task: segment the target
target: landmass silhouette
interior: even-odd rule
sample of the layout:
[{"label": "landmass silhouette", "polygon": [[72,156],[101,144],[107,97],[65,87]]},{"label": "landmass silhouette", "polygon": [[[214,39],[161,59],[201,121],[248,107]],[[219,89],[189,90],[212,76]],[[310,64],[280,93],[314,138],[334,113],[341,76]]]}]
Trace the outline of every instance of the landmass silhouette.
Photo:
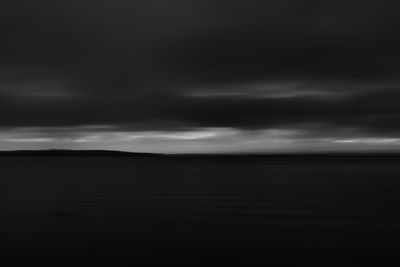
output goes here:
[{"label": "landmass silhouette", "polygon": [[233,161],[252,161],[275,162],[283,161],[300,162],[334,162],[338,161],[345,162],[364,161],[389,163],[391,162],[396,163],[400,162],[400,152],[382,151],[366,152],[362,151],[358,152],[309,152],[277,153],[215,153],[201,154],[197,153],[177,154],[149,153],[145,152],[132,152],[108,150],[80,150],[58,149],[47,149],[45,150],[22,150],[0,151],[0,157],[116,157],[168,159],[179,160],[183,161],[188,160],[213,160],[222,161],[226,160]]}]

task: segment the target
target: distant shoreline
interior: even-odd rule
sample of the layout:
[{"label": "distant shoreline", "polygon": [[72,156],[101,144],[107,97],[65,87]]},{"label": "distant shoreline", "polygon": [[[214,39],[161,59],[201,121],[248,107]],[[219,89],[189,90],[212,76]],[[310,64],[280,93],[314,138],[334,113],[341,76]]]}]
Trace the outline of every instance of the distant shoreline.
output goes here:
[{"label": "distant shoreline", "polygon": [[146,157],[163,156],[163,154],[151,153],[124,152],[123,151],[101,150],[66,150],[51,149],[47,150],[24,150],[4,151],[0,151],[0,156],[49,156],[53,157],[64,156],[73,156],[71,157],[80,156],[100,156],[98,157],[107,156],[122,156],[133,157],[131,156],[140,157]]},{"label": "distant shoreline", "polygon": [[315,162],[324,161],[352,161],[387,162],[400,163],[400,153],[388,152],[321,152],[297,153],[266,153],[262,154],[258,153],[251,154],[247,153],[239,154],[240,153],[224,154],[171,154],[145,153],[129,152],[105,150],[51,150],[26,150],[4,151],[0,151],[0,157],[52,157],[50,158],[67,157],[77,158],[84,157],[118,157],[142,159],[155,159],[190,160],[215,160],[222,161],[226,160],[233,161],[283,161],[306,162],[310,161]]}]

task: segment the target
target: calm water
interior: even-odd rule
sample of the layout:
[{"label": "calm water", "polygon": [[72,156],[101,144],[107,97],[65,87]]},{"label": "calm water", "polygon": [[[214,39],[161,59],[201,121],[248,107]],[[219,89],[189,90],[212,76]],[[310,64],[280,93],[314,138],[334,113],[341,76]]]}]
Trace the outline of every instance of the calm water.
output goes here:
[{"label": "calm water", "polygon": [[111,266],[128,266],[132,263],[181,263],[185,265],[246,265],[258,263],[291,264],[300,262],[313,263],[324,266],[336,260],[340,263],[356,266],[373,254],[378,261],[400,250],[400,164],[365,162],[289,162],[196,160],[187,161],[151,159],[117,158],[0,158],[1,171],[0,188],[1,243],[9,261],[8,266],[30,266],[34,263],[73,266],[78,263],[93,263]]}]

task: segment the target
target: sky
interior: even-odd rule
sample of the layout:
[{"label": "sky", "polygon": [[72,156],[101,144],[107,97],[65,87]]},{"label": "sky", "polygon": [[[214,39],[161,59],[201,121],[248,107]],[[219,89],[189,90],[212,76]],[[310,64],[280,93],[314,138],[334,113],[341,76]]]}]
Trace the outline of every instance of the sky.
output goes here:
[{"label": "sky", "polygon": [[400,150],[400,21],[398,1],[376,0],[173,0],[17,0],[1,3],[0,11],[0,150],[33,149],[103,149],[144,152],[179,153],[280,152]]}]

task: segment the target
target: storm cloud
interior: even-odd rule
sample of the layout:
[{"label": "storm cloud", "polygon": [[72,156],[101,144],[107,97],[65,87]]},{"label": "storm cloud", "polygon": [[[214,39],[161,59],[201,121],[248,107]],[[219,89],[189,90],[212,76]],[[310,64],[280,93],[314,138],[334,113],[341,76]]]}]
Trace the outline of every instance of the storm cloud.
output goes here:
[{"label": "storm cloud", "polygon": [[394,140],[400,136],[400,63],[400,19],[397,14],[399,4],[395,1],[359,0],[341,1],[321,1],[191,0],[163,1],[159,0],[115,1],[69,0],[48,0],[30,1],[22,0],[2,4],[0,12],[0,128],[4,140],[25,140],[57,142],[76,140],[81,134],[94,135],[88,128],[95,127],[100,140],[108,140],[146,133],[150,139],[159,138],[184,142],[180,136],[196,132],[202,137],[218,132],[218,143],[223,144],[222,137],[231,138],[220,133],[232,132],[236,139],[251,140],[253,132],[278,131],[302,132],[289,137],[307,143],[316,138],[320,140]]}]

